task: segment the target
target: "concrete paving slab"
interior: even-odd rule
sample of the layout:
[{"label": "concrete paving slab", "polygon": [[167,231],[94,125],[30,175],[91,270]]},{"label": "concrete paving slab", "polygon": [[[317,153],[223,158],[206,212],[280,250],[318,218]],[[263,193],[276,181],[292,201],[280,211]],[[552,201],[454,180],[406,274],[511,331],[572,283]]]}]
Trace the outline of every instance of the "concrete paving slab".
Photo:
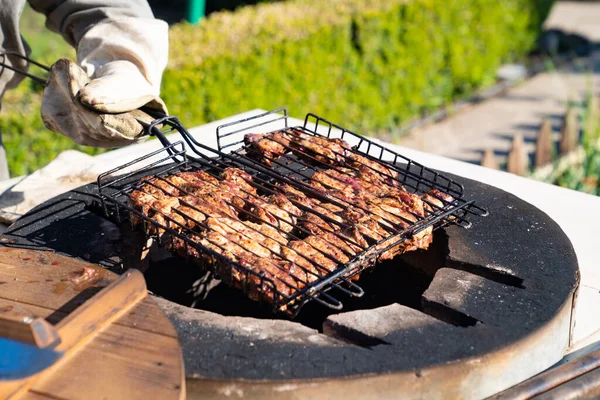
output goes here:
[{"label": "concrete paving slab", "polygon": [[589,1],[557,1],[553,7],[544,24],[544,28],[549,29],[560,29],[567,32],[584,36],[593,41],[600,42],[600,25],[598,22],[600,19],[600,3]]},{"label": "concrete paving slab", "polygon": [[581,102],[591,89],[597,94],[600,90],[600,52],[595,54],[584,64],[574,65],[551,72],[541,73],[519,85],[510,89],[506,93],[465,109],[442,121],[413,130],[405,137],[398,140],[398,144],[426,152],[445,156],[472,163],[479,164],[484,151],[489,148],[493,150],[499,162],[503,164],[510,149],[514,135],[520,133],[524,136],[527,150],[532,158],[535,145],[535,137],[544,118],[548,118],[551,122],[554,139],[558,140],[563,119],[569,102]]}]

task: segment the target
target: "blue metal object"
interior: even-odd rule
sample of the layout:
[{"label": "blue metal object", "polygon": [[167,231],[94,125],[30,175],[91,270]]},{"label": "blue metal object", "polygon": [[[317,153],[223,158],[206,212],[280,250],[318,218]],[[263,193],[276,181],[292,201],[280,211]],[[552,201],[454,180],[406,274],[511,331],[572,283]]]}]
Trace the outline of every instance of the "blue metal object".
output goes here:
[{"label": "blue metal object", "polygon": [[4,338],[0,338],[0,381],[15,380],[26,378],[40,372],[49,367],[63,355],[61,352],[57,352],[50,348],[41,349],[33,345]]},{"label": "blue metal object", "polygon": [[187,21],[192,24],[197,24],[199,20],[205,16],[206,0],[187,0]]}]

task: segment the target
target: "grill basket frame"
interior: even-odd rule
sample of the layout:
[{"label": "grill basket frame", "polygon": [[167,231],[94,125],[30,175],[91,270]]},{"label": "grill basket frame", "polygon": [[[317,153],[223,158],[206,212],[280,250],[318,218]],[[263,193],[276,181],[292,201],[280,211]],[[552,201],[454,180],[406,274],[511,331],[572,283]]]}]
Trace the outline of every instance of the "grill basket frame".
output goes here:
[{"label": "grill basket frame", "polygon": [[[251,282],[259,288],[252,292],[258,294],[257,302],[270,304],[273,312],[294,318],[308,301],[315,301],[333,310],[341,310],[344,304],[331,293],[334,289],[348,296],[361,297],[365,292],[350,279],[373,265],[379,255],[430,226],[436,230],[452,223],[469,229],[472,224],[465,218],[469,214],[483,216],[488,214],[486,210],[464,199],[464,188],[461,184],[446,176],[387,148],[383,145],[357,134],[312,113],[307,114],[302,126],[289,126],[287,109],[282,108],[221,125],[216,128],[217,149],[198,142],[175,117],[159,118],[146,127],[147,133],[156,136],[164,147],[99,175],[97,184],[104,216],[120,224],[130,221],[133,230],[142,226],[146,237],[156,239],[160,245],[175,249],[174,240],[180,239],[185,245],[185,254],[189,255],[188,246],[192,246],[204,256],[204,266],[230,285],[238,283],[236,287],[248,295]],[[129,204],[129,197],[135,189],[140,189],[139,180],[146,176],[162,179],[177,172],[198,170],[213,171],[231,167],[243,169],[255,178],[267,176],[275,182],[286,182],[295,186],[300,184],[297,180],[308,177],[299,172],[294,176],[293,165],[304,163],[296,157],[278,159],[276,168],[270,168],[247,156],[243,138],[246,133],[255,133],[258,129],[263,133],[296,129],[308,134],[342,139],[354,146],[356,152],[372,160],[381,162],[398,173],[398,182],[411,193],[422,194],[432,189],[436,189],[453,197],[454,201],[450,203],[444,201],[444,208],[433,207],[434,212],[403,231],[391,235],[364,250],[348,262],[293,291],[291,296],[280,292],[273,280],[194,241],[189,234],[184,234],[142,213]],[[171,143],[165,134],[178,131],[183,140]],[[222,269],[215,269],[221,262],[230,265],[231,277],[224,276]],[[244,279],[233,280],[234,272],[242,274]],[[301,172],[321,168],[304,164],[308,168]],[[189,155],[185,145],[196,155]],[[264,299],[267,293],[271,298],[269,302]],[[134,219],[141,222],[134,226]]]}]

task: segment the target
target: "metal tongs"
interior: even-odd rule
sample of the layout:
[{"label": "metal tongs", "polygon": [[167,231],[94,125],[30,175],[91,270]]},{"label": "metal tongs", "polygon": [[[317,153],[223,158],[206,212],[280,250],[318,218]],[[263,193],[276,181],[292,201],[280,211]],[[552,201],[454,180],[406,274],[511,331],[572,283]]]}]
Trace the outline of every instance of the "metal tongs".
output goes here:
[{"label": "metal tongs", "polygon": [[45,86],[48,80],[32,74],[27,71],[22,70],[6,63],[6,56],[10,55],[11,56],[24,60],[48,72],[50,71],[50,67],[42,64],[28,57],[13,51],[0,51],[0,67],[2,67],[2,70],[0,70],[0,76],[2,75],[4,68],[8,69],[25,76]]}]

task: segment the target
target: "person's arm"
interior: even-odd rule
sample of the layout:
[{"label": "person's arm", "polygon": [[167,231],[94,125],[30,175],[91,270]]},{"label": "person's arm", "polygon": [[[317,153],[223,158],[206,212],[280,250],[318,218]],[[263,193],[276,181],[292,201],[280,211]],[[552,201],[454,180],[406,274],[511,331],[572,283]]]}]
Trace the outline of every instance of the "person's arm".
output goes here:
[{"label": "person's arm", "polygon": [[28,0],[32,9],[45,15],[47,28],[62,35],[68,43],[75,47],[86,32],[101,21],[107,19],[118,19],[123,17],[146,18],[153,19],[154,15],[147,1],[137,0]]},{"label": "person's arm", "polygon": [[98,68],[110,61],[125,60],[132,62],[156,90],[160,85],[160,80],[168,58],[168,24],[155,18],[147,1],[132,0],[29,0],[31,7],[46,16],[46,26],[51,30],[61,34],[77,51],[78,62],[91,78]]},{"label": "person's arm", "polygon": [[[83,126],[96,126],[80,119],[94,118],[93,114],[84,112],[89,110],[99,113],[124,113],[148,105],[167,113],[166,108],[159,97],[161,79],[168,60],[168,26],[164,21],[155,19],[147,2],[138,0],[66,0],[60,1],[28,0],[33,9],[44,14],[48,28],[59,33],[76,48],[78,64],[91,80],[68,99],[63,91],[59,89],[59,85],[47,85],[41,107],[44,121],[49,128],[64,134],[80,144],[108,147],[126,144],[130,140],[117,136],[107,137],[105,143],[97,139],[103,135],[92,132],[89,136],[79,128]],[[74,114],[61,112],[61,108],[68,105],[74,99],[88,109]],[[55,77],[55,82],[69,76],[63,68]],[[71,65],[67,70],[75,71]]]}]

